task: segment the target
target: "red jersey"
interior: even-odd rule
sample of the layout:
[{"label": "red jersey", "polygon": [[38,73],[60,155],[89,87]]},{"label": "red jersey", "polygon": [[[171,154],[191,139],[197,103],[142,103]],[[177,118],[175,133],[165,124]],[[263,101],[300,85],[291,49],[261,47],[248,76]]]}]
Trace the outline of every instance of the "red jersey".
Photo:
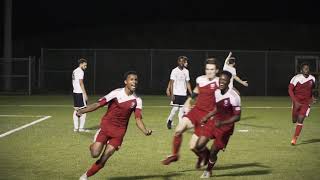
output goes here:
[{"label": "red jersey", "polygon": [[215,107],[214,94],[214,93],[219,86],[219,78],[217,77],[213,78],[215,79],[209,80],[204,74],[203,76],[199,76],[196,80],[196,81],[199,91],[195,105],[195,107],[201,110],[207,111],[208,112],[213,111],[214,107]]},{"label": "red jersey", "polygon": [[312,96],[312,90],[315,85],[315,77],[311,75],[310,74],[307,78],[302,75],[304,74],[298,74],[291,79],[289,86],[289,94],[292,100],[293,101],[297,101],[302,104],[310,104]]},{"label": "red jersey", "polygon": [[124,88],[120,88],[110,92],[110,93],[100,99],[99,102],[101,106],[108,104],[108,109],[104,116],[102,117],[101,122],[101,128],[104,126],[114,126],[126,129],[132,112],[135,112],[135,117],[138,118],[142,118],[141,113],[142,106],[142,102],[141,98],[136,95],[137,94],[127,95]]},{"label": "red jersey", "polygon": [[[215,97],[217,112],[214,117],[214,120],[219,121],[223,121],[228,120],[232,117],[236,115],[240,115],[241,113],[241,100],[239,95],[233,89],[229,89],[225,94],[222,94],[220,89],[219,89],[215,91]],[[221,126],[220,129],[224,130],[225,131],[230,131],[230,129],[233,133],[234,123],[231,124],[229,124]]]}]

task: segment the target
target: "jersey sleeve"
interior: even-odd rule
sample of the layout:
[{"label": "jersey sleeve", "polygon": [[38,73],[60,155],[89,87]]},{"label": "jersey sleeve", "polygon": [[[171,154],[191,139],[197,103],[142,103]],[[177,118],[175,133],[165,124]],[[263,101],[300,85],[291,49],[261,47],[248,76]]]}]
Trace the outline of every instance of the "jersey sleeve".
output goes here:
[{"label": "jersey sleeve", "polygon": [[176,80],[176,73],[174,69],[171,71],[170,78],[170,80]]},{"label": "jersey sleeve", "polygon": [[76,70],[78,71],[75,71],[74,75],[75,77],[73,78],[78,79],[83,79],[84,75],[84,72],[80,70]]},{"label": "jersey sleeve", "polygon": [[112,99],[116,98],[118,92],[119,92],[118,88],[117,90],[114,90],[112,91],[108,94],[98,100],[99,104],[102,106],[103,106],[109,103]]},{"label": "jersey sleeve", "polygon": [[200,84],[201,78],[200,76],[196,78],[196,84]]},{"label": "jersey sleeve", "polygon": [[295,87],[298,82],[298,80],[297,76],[295,76],[290,80],[290,84],[291,84]]},{"label": "jersey sleeve", "polygon": [[186,81],[190,81],[190,77],[188,69],[186,72],[187,72],[186,75]]},{"label": "jersey sleeve", "polygon": [[138,98],[136,99],[137,103],[134,113],[135,113],[135,119],[142,119],[142,102],[141,98]]},{"label": "jersey sleeve", "polygon": [[241,100],[239,95],[235,95],[232,99],[231,104],[232,104],[233,112],[234,115],[240,115],[241,113]]}]

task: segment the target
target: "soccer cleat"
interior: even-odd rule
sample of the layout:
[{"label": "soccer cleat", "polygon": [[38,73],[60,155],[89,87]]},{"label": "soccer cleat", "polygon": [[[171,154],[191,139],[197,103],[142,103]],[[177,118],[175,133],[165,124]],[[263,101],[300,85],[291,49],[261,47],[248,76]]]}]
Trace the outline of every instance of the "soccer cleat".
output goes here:
[{"label": "soccer cleat", "polygon": [[204,171],[200,178],[210,178],[212,176],[212,172],[206,171]]},{"label": "soccer cleat", "polygon": [[87,173],[86,175],[87,172],[83,174],[79,179],[80,180],[88,180]]},{"label": "soccer cleat", "polygon": [[291,142],[291,145],[296,145],[297,138],[295,137],[294,136]]},{"label": "soccer cleat", "polygon": [[167,122],[167,128],[170,129],[172,128],[172,122],[173,121],[169,120]]},{"label": "soccer cleat", "polygon": [[162,164],[165,165],[169,165],[170,163],[178,161],[179,158],[178,155],[171,155],[166,158],[167,159],[162,160]]},{"label": "soccer cleat", "polygon": [[90,130],[84,129],[80,128],[82,129],[79,129],[79,132],[90,132]]},{"label": "soccer cleat", "polygon": [[73,129],[74,132],[78,132],[78,129]]}]

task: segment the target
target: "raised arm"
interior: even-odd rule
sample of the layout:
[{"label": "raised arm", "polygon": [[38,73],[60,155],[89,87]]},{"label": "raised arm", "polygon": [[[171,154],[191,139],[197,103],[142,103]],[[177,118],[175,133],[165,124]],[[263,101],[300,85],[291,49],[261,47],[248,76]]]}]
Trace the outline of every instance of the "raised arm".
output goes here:
[{"label": "raised arm", "polygon": [[233,75],[234,79],[241,84],[246,87],[248,87],[248,82],[246,81],[241,80],[237,75]]},{"label": "raised arm", "polygon": [[229,53],[226,59],[225,60],[224,65],[227,65],[229,61],[229,60],[232,56],[232,52],[229,52]]}]

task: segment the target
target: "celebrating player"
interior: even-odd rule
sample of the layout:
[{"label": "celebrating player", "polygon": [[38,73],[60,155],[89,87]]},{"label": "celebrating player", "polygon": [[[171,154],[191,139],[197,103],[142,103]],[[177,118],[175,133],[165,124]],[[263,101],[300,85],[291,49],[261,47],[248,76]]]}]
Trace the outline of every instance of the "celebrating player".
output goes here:
[{"label": "celebrating player", "polygon": [[[212,174],[212,169],[217,160],[217,155],[219,151],[225,149],[227,145],[228,141],[234,130],[234,123],[240,120],[241,112],[240,105],[241,107],[241,101],[239,96],[237,92],[233,89],[228,87],[231,77],[232,79],[232,75],[229,71],[224,71],[220,74],[219,83],[219,89],[215,91],[215,103],[216,107],[215,110],[207,114],[201,121],[201,123],[205,123],[202,133],[196,145],[196,150],[201,151],[206,145],[210,139],[215,139],[210,151],[210,156],[207,168],[204,172],[201,178],[209,178]],[[213,120],[207,120],[213,116],[214,116]]]},{"label": "celebrating player", "polygon": [[[87,131],[84,128],[86,118],[86,114],[82,114],[82,116],[78,117],[75,112],[79,109],[86,107],[86,103],[88,99],[88,98],[84,85],[83,81],[84,77],[84,71],[87,67],[87,60],[82,58],[78,60],[78,62],[79,66],[73,71],[72,76],[73,93],[74,105],[73,119],[74,125],[74,132],[83,132]],[[79,124],[79,118],[80,120],[80,127]]]},{"label": "celebrating player", "polygon": [[310,111],[310,104],[312,104],[312,102],[315,102],[315,98],[312,94],[312,90],[315,86],[315,77],[311,75],[310,74],[310,69],[308,64],[306,63],[302,63],[300,67],[301,73],[302,74],[298,74],[291,79],[288,89],[289,94],[291,98],[293,106],[292,111],[292,123],[296,123],[296,127],[294,135],[291,142],[292,145],[295,145],[302,129],[304,120],[307,115],[308,117],[308,115]]},{"label": "celebrating player", "polygon": [[[205,75],[199,76],[196,80],[197,85],[193,92],[191,96],[193,98],[197,97],[195,105],[183,118],[176,128],[173,140],[173,148],[172,155],[169,156],[161,162],[165,165],[169,165],[172,162],[178,161],[179,157],[179,151],[182,141],[182,134],[188,129],[194,128],[194,133],[190,141],[190,148],[198,157],[198,161],[195,168],[201,168],[199,167],[207,162],[206,158],[207,158],[209,154],[209,150],[205,147],[199,151],[195,151],[195,146],[201,131],[200,120],[207,114],[213,110],[215,105],[214,102],[214,92],[218,87],[218,79],[216,75],[218,71],[218,66],[215,58],[211,58],[206,60],[205,69]],[[189,105],[191,98],[187,98],[186,105]]]},{"label": "celebrating player", "polygon": [[167,95],[171,96],[171,104],[172,108],[168,118],[167,119],[167,128],[170,129],[172,128],[173,118],[176,112],[179,111],[178,115],[179,121],[180,122],[182,118],[183,114],[183,106],[187,98],[187,89],[191,95],[192,92],[191,87],[189,80],[190,80],[189,73],[189,72],[185,67],[188,60],[188,58],[184,56],[179,56],[177,62],[178,66],[171,71],[170,80],[168,85],[169,87],[169,91],[167,87]]},{"label": "celebrating player", "polygon": [[92,166],[89,170],[80,177],[80,180],[85,180],[96,173],[102,168],[103,168],[108,159],[112,156],[115,151],[119,149],[121,145],[127,129],[129,119],[133,111],[135,115],[136,123],[137,127],[147,136],[151,135],[152,131],[145,128],[145,126],[142,120],[141,109],[142,111],[142,100],[135,93],[136,88],[138,83],[138,78],[136,72],[130,71],[125,74],[124,79],[125,87],[111,91],[110,93],[103,97],[96,103],[90,105],[83,109],[80,109],[77,113],[78,116],[80,116],[84,113],[94,111],[108,104],[108,109],[105,115],[101,118],[100,128],[97,132],[94,138],[94,143],[90,145],[90,149],[91,155],[94,158],[100,157]]},{"label": "celebrating player", "polygon": [[[241,84],[246,87],[248,87],[248,85],[247,81],[244,81],[240,79],[237,75],[235,65],[235,59],[236,58],[232,57],[232,52],[229,52],[229,54],[226,59],[224,65],[223,70],[226,71],[230,72],[232,75],[232,77],[229,84],[229,88],[233,88],[233,79],[234,79]],[[237,89],[236,92],[238,93]]]}]

